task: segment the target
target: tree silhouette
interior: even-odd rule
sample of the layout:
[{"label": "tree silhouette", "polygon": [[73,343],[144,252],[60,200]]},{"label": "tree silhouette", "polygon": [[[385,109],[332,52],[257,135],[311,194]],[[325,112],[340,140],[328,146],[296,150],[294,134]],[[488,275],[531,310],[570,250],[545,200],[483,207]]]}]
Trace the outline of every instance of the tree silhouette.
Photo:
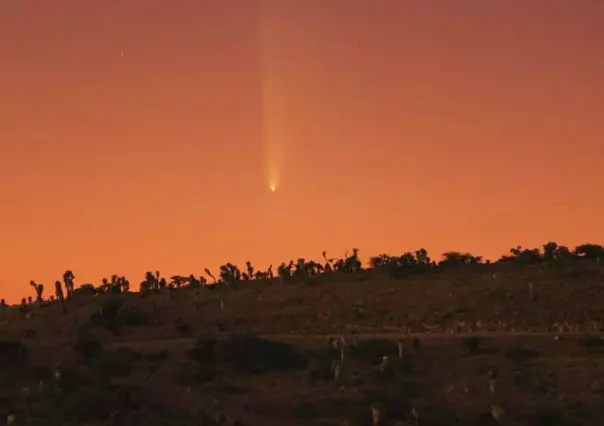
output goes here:
[{"label": "tree silhouette", "polygon": [[533,263],[539,262],[539,261],[543,260],[539,248],[531,249],[525,249],[520,246],[510,249],[510,253],[512,254],[514,259],[522,263],[528,264]]},{"label": "tree silhouette", "polygon": [[241,272],[238,267],[231,263],[227,263],[224,265],[220,266],[220,278],[222,282],[226,284],[230,287],[232,287],[237,284],[237,282],[241,280]]},{"label": "tree silhouette", "polygon": [[559,260],[567,260],[571,258],[572,254],[569,248],[565,246],[558,246],[556,252],[556,259]]},{"label": "tree silhouette", "polygon": [[160,278],[159,275],[157,278],[159,279],[158,284],[159,290],[164,290],[167,286],[167,282],[165,278],[163,277]]},{"label": "tree silhouette", "polygon": [[145,274],[145,279],[140,283],[140,287],[141,291],[159,290],[159,283],[156,277],[152,272],[148,271]]},{"label": "tree silhouette", "polygon": [[[336,271],[340,272],[344,270],[345,260],[341,258],[337,258],[339,259],[335,259],[332,265],[333,265],[333,270]],[[345,257],[347,257],[347,253],[346,251]]]},{"label": "tree silhouette", "polygon": [[328,252],[324,251],[322,252],[322,256],[325,262],[324,265],[324,269],[325,273],[329,273],[333,271],[333,259],[328,259],[327,257],[327,253]]},{"label": "tree silhouette", "polygon": [[554,261],[560,261],[569,259],[571,257],[571,253],[569,249],[564,246],[560,246],[555,242],[549,242],[543,245],[543,254],[542,256],[544,260],[549,262]]},{"label": "tree silhouette", "polygon": [[81,285],[78,289],[74,290],[74,292],[79,294],[94,295],[97,293],[97,290],[92,283],[88,283]]},{"label": "tree silhouette", "polygon": [[415,251],[415,258],[418,264],[420,264],[427,265],[431,263],[431,259],[428,255],[427,250],[423,248],[418,249],[420,250]]},{"label": "tree silhouette", "polygon": [[319,264],[312,260],[309,261],[305,262],[304,266],[304,270],[306,274],[305,278],[309,279],[315,277],[319,274],[319,270],[323,267],[319,268]]},{"label": "tree silhouette", "polygon": [[475,256],[469,253],[464,253],[453,251],[443,253],[443,260],[439,263],[444,266],[459,265],[476,265],[482,263],[482,256]]},{"label": "tree silhouette", "polygon": [[543,247],[543,256],[545,260],[553,260],[556,258],[556,254],[558,249],[558,247],[557,243],[553,242],[547,242]]},{"label": "tree silhouette", "polygon": [[360,270],[362,266],[358,254],[359,250],[356,248],[351,249],[353,253],[350,257],[346,253],[344,262],[342,266],[345,272],[352,273],[356,275]]},{"label": "tree silhouette", "polygon": [[308,274],[306,270],[306,260],[303,258],[298,258],[294,266],[294,276],[299,277],[304,277]]},{"label": "tree silhouette", "polygon": [[589,243],[580,245],[575,248],[574,253],[576,256],[588,259],[592,259],[596,260],[604,258],[604,247],[594,244]]},{"label": "tree silhouette", "polygon": [[246,270],[248,279],[252,279],[254,276],[254,268],[250,261],[246,261]]},{"label": "tree silhouette", "polygon": [[130,288],[130,284],[128,280],[123,276],[122,276],[120,280],[120,282],[122,289],[123,292],[128,292]]},{"label": "tree silhouette", "polygon": [[212,278],[214,284],[217,284],[217,279],[215,277],[208,268],[205,268],[204,271],[210,278]]},{"label": "tree silhouette", "polygon": [[383,253],[376,256],[370,257],[369,262],[371,267],[375,269],[383,268],[389,266],[397,266],[401,263],[399,262],[400,258],[386,254],[387,253]]},{"label": "tree silhouette", "polygon": [[284,283],[286,279],[290,277],[291,275],[291,262],[289,266],[284,263],[282,263],[278,266],[277,270],[279,279],[281,283]]},{"label": "tree silhouette", "polygon": [[66,309],[64,296],[61,281],[56,281],[55,284],[55,294],[56,298],[60,301],[61,307],[64,313],[67,313],[67,309]]},{"label": "tree silhouette", "polygon": [[74,281],[75,277],[72,271],[71,270],[67,270],[63,275],[63,279],[67,293],[67,298],[71,297],[72,294],[74,289]]},{"label": "tree silhouette", "polygon": [[38,284],[32,280],[30,283],[31,286],[34,287],[36,294],[36,301],[39,303],[43,301],[43,297],[44,285],[42,284]]}]

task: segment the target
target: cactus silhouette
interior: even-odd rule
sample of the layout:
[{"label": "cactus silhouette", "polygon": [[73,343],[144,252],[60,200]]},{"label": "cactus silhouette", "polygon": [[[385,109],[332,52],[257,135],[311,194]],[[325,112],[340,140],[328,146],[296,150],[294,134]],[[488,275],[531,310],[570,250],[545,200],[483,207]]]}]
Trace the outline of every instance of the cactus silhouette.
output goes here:
[{"label": "cactus silhouette", "polygon": [[65,304],[65,300],[61,281],[56,281],[55,284],[55,293],[56,299],[58,299],[61,305],[62,311],[67,314],[67,310]]},{"label": "cactus silhouette", "polygon": [[35,288],[34,289],[36,293],[36,300],[38,303],[43,301],[43,297],[44,285],[42,284],[37,284],[34,280],[30,281],[30,285]]},{"label": "cactus silhouette", "polygon": [[246,264],[246,269],[247,275],[249,278],[247,279],[252,279],[254,276],[254,268],[250,261],[247,261]]},{"label": "cactus silhouette", "polygon": [[27,311],[27,302],[26,298],[22,298],[21,301],[19,308],[19,311],[22,317],[24,317]]},{"label": "cactus silhouette", "polygon": [[72,294],[74,289],[74,281],[75,277],[72,271],[71,270],[67,270],[63,275],[63,282],[64,282],[67,293],[67,298],[71,297]]},{"label": "cactus silhouette", "polygon": [[215,277],[208,268],[205,268],[204,271],[210,278],[212,278],[214,284],[217,284],[217,279]]}]

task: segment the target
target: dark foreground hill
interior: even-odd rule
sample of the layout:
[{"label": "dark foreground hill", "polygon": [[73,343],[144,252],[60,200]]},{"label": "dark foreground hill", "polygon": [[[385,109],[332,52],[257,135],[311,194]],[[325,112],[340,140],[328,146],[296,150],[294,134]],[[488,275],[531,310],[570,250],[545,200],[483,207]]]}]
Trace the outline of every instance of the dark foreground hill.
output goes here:
[{"label": "dark foreground hill", "polygon": [[4,418],[16,425],[282,425],[467,425],[599,425],[604,415],[604,289],[604,268],[594,261],[578,260],[563,265],[525,264],[468,265],[400,276],[370,270],[357,275],[336,274],[282,284],[276,281],[248,281],[236,287],[194,290],[186,288],[158,292],[92,295],[76,294],[67,302],[68,314],[56,302],[28,305],[25,313],[13,308],[2,325],[0,409]]}]

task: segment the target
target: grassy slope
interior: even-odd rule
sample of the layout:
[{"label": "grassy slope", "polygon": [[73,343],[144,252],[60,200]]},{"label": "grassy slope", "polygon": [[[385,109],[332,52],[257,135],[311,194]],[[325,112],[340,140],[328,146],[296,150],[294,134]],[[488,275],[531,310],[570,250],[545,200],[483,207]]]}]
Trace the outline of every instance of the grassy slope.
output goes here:
[{"label": "grassy slope", "polygon": [[[13,311],[1,331],[5,339],[22,340],[29,348],[29,357],[21,369],[4,363],[2,384],[5,412],[18,408],[21,422],[29,412],[29,424],[69,424],[69,413],[77,413],[75,406],[87,413],[97,412],[97,422],[82,413],[72,424],[107,424],[111,416],[115,425],[141,420],[149,424],[201,424],[199,420],[176,419],[176,411],[193,411],[217,396],[222,408],[206,408],[213,413],[223,411],[251,425],[341,424],[347,417],[351,424],[370,424],[369,405],[380,402],[388,425],[402,420],[413,424],[412,407],[425,425],[456,424],[456,417],[468,424],[495,424],[489,413],[491,403],[506,409],[505,424],[590,424],[596,424],[604,410],[601,402],[604,391],[604,343],[593,329],[604,329],[604,269],[593,263],[579,261],[564,267],[501,265],[459,268],[396,279],[371,271],[356,282],[345,276],[325,277],[309,283],[248,283],[235,291],[203,290],[196,307],[194,292],[185,288],[169,294],[124,295],[124,305],[137,307],[145,319],[154,324],[122,326],[117,336],[100,327],[82,327],[110,296],[92,297],[80,296],[69,301],[69,315],[62,314],[58,306],[32,307],[28,320]],[[285,341],[297,348],[304,361],[297,365],[294,354],[253,342],[241,342],[218,350],[220,357],[192,361],[189,352],[199,335],[228,335],[234,332],[262,333],[266,339]],[[81,378],[73,386],[45,378],[46,389],[62,387],[61,397],[43,392],[25,399],[20,388],[28,384],[33,390],[44,373],[43,365],[53,369],[58,365]],[[330,375],[329,366],[340,355],[328,352],[326,334],[345,334],[357,347],[347,350],[339,379],[308,382],[310,376]],[[90,340],[99,341],[105,352],[87,363],[73,346],[83,329]],[[267,363],[261,373],[251,374],[241,370],[258,350]],[[394,371],[382,375],[376,370],[382,355],[392,355]],[[407,354],[399,361],[395,341],[403,338]],[[489,371],[496,372],[494,396],[489,393]],[[591,336],[562,332],[591,329]],[[491,333],[470,339],[462,332]],[[100,395],[111,393],[117,400],[105,401]],[[150,409],[152,401],[160,402],[167,407]],[[292,365],[280,366],[279,360],[291,358]],[[528,283],[532,281],[536,299],[531,294]],[[520,335],[524,331],[550,334]],[[136,411],[142,418],[126,418]],[[173,417],[173,423],[158,422]],[[414,335],[420,346],[414,348]]]}]

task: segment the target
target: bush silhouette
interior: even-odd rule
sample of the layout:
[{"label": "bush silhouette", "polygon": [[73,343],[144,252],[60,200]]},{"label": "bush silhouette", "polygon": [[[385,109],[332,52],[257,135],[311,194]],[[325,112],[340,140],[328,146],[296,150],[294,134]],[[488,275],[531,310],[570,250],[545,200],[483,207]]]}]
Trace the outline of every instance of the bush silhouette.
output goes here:
[{"label": "bush silhouette", "polygon": [[190,337],[194,334],[192,325],[190,323],[181,321],[176,324],[175,328],[177,332],[180,336],[186,337]]},{"label": "bush silhouette", "polygon": [[142,360],[142,355],[126,347],[119,347],[113,352],[104,354],[103,356],[100,356],[95,359],[95,366],[99,372],[107,376],[112,376],[121,377],[128,376],[138,362]]},{"label": "bush silhouette", "polygon": [[465,338],[462,341],[462,343],[467,350],[469,355],[476,355],[480,353],[482,343],[482,339],[481,337],[477,335],[473,335]]},{"label": "bush silhouette", "polygon": [[85,361],[90,361],[104,353],[102,344],[98,341],[94,339],[84,336],[80,336],[76,341],[73,347],[74,351],[80,355]]},{"label": "bush silhouette", "polygon": [[398,356],[398,347],[396,342],[384,339],[372,339],[368,340],[360,340],[350,352],[350,356],[356,360],[373,365],[379,365],[384,356],[394,357]]},{"label": "bush silhouette", "polygon": [[217,370],[213,364],[206,364],[195,362],[187,362],[180,364],[174,375],[174,378],[177,383],[184,385],[189,385],[202,384],[214,380],[217,376]]},{"label": "bush silhouette", "polygon": [[592,349],[598,349],[604,350],[604,337],[598,336],[587,336],[583,337],[578,340],[578,344],[581,346]]},{"label": "bush silhouette", "polygon": [[517,346],[506,350],[505,355],[507,359],[515,363],[523,363],[528,361],[539,356],[538,352],[521,346]]},{"label": "bush silhouette", "polygon": [[0,367],[5,368],[10,368],[27,364],[29,353],[28,347],[22,342],[18,340],[2,340],[0,343]]},{"label": "bush silhouette", "polygon": [[287,343],[272,341],[249,335],[232,335],[225,338],[217,339],[212,337],[208,338],[199,338],[195,346],[190,352],[190,358],[200,364],[205,364],[226,366],[231,370],[242,373],[254,373],[273,370],[301,369],[306,367],[305,357],[293,346]]},{"label": "bush silhouette", "polygon": [[86,386],[68,394],[60,401],[60,410],[62,421],[80,422],[101,421],[108,419],[111,412],[110,406],[111,396],[109,389],[99,386]]},{"label": "bush silhouette", "polygon": [[279,370],[298,369],[305,368],[306,364],[305,358],[300,354],[294,346],[282,342],[272,341],[249,335],[233,335],[226,339],[220,340],[216,343],[215,350],[215,355],[220,361],[228,364],[235,369],[244,372],[258,372],[272,370]]},{"label": "bush silhouette", "polygon": [[119,325],[136,326],[140,326],[149,323],[145,315],[138,306],[123,305],[118,309],[117,316],[117,321]]},{"label": "bush silhouette", "polygon": [[99,309],[91,313],[89,317],[89,325],[95,327],[103,327],[115,334],[119,334],[119,330],[121,326],[139,326],[147,324],[148,320],[141,310],[136,306],[129,305],[125,304],[123,298],[119,295],[110,293],[102,296]]},{"label": "bush silhouette", "polygon": [[197,339],[197,340],[195,345],[189,354],[190,358],[195,361],[199,363],[212,363],[214,360],[214,350],[218,340],[212,337],[201,337]]},{"label": "bush silhouette", "polygon": [[74,290],[74,295],[78,294],[87,295],[94,295],[96,294],[96,290],[93,284],[85,284]]}]

